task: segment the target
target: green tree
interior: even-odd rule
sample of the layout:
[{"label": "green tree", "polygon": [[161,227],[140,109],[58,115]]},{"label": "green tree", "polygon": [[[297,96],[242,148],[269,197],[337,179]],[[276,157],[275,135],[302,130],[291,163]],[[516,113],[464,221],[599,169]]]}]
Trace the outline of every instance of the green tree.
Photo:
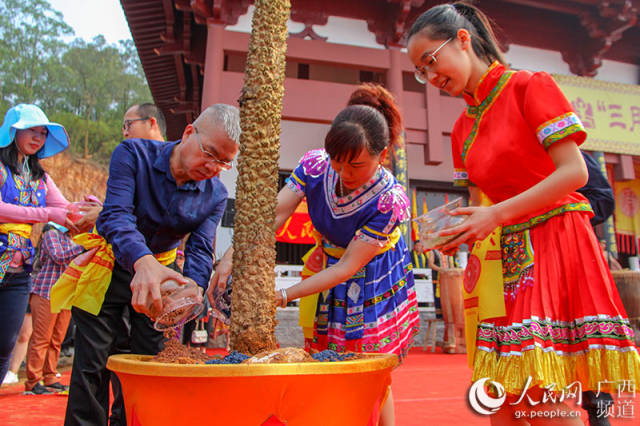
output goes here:
[{"label": "green tree", "polygon": [[42,107],[50,118],[58,121],[66,127],[71,139],[73,152],[85,158],[92,158],[107,162],[113,149],[121,140],[120,126],[123,114],[131,104],[151,101],[151,96],[133,40],[123,40],[116,44],[108,44],[101,35],[89,42],[79,39],[65,44],[63,37],[74,33],[64,21],[61,13],[53,9],[46,0],[1,0],[0,5],[0,113],[2,117],[9,107],[21,102],[34,103]]},{"label": "green tree", "polygon": [[84,157],[84,141],[88,134],[89,148],[92,161],[107,165],[113,150],[121,141],[122,137],[120,129],[121,124],[121,120],[110,119],[90,120],[87,128],[85,118],[72,112],[58,111],[49,115],[49,118],[53,121],[63,125],[67,131],[70,139],[70,151],[76,156]]},{"label": "green tree", "polygon": [[[65,47],[65,43],[61,40],[61,36],[73,34],[73,30],[64,22],[62,14],[58,11],[54,10],[46,0],[3,0],[0,4],[0,100],[10,103],[43,101],[47,94],[46,86],[50,83],[48,79],[52,70],[47,68],[51,65],[50,60],[58,57],[60,53]],[[49,98],[45,102],[52,102]]]},{"label": "green tree", "polygon": [[113,107],[117,100],[118,89],[122,84],[122,80],[126,79],[125,66],[121,53],[115,46],[108,45],[103,36],[96,36],[90,44],[80,39],[74,40],[68,50],[63,54],[62,61],[67,67],[69,82],[68,93],[71,99],[73,112],[84,117],[83,158],[90,158],[90,153],[98,151],[95,146],[90,147],[90,124],[91,120],[98,121]]},{"label": "green tree", "polygon": [[119,83],[118,93],[119,93],[118,103],[117,114],[120,119],[129,107],[133,104],[148,102],[152,99],[151,95],[138,54],[136,47],[133,40],[121,40],[119,43],[119,48],[124,66],[124,74]]}]

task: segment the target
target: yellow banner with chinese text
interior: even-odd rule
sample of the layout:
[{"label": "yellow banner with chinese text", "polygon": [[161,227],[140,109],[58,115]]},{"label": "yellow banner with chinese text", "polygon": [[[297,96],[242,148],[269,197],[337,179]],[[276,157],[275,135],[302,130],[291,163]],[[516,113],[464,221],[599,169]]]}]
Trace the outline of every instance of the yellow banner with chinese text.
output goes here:
[{"label": "yellow banner with chinese text", "polygon": [[640,86],[608,82],[585,77],[572,76],[553,74],[554,78],[570,102],[583,123],[588,134],[586,142],[582,145],[583,149],[622,154],[640,155]]},{"label": "yellow banner with chinese text", "polygon": [[615,215],[616,232],[623,235],[631,235],[636,236],[640,235],[640,179],[625,181],[618,181],[614,183],[616,204]]}]

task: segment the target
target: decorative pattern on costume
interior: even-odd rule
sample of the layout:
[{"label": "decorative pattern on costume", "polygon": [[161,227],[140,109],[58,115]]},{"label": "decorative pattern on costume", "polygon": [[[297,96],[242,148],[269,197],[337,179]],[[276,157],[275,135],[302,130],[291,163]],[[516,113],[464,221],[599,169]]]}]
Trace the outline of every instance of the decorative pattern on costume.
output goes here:
[{"label": "decorative pattern on costume", "polygon": [[402,186],[397,184],[381,196],[378,201],[378,210],[385,214],[393,209],[395,216],[399,222],[404,222],[410,217],[409,202],[408,198]]},{"label": "decorative pattern on costume", "polygon": [[38,207],[40,204],[38,198],[43,193],[38,193],[38,191],[42,191],[46,194],[46,186],[43,179],[33,180],[26,181],[22,176],[16,174],[12,174],[16,187],[19,192],[19,204],[23,206],[29,206]]},{"label": "decorative pattern on costume", "polygon": [[504,291],[505,296],[514,299],[522,285],[533,285],[533,279],[529,271],[534,266],[534,256],[533,249],[531,244],[529,230],[525,230],[519,232],[508,234],[503,234],[501,238],[503,279]]},{"label": "decorative pattern on costume", "polygon": [[375,304],[379,303],[392,297],[394,293],[398,292],[402,288],[406,285],[407,281],[405,276],[401,280],[394,284],[393,288],[383,294],[370,299],[364,300],[364,307],[366,308]]},{"label": "decorative pattern on costume", "polygon": [[328,163],[328,155],[325,150],[321,149],[317,149],[306,152],[301,161],[305,174],[312,177],[318,177],[324,173],[327,167]]},{"label": "decorative pattern on costume", "polygon": [[468,173],[465,169],[460,169],[456,168],[455,170],[454,168],[453,178],[453,182],[454,186],[468,186],[469,184]]},{"label": "decorative pattern on costume", "polygon": [[364,316],[363,313],[351,316],[347,316],[346,320],[345,329],[350,329],[358,327],[362,327],[364,320]]},{"label": "decorative pattern on costume", "polygon": [[543,214],[531,218],[525,222],[518,224],[511,225],[503,227],[502,234],[506,234],[520,231],[531,228],[542,223],[555,216],[572,211],[581,211],[592,212],[593,210],[588,202],[580,202],[578,203],[572,203],[561,206],[551,210]]},{"label": "decorative pattern on costume", "polygon": [[398,338],[400,334],[399,331],[394,331],[396,332],[393,332],[389,335],[381,339],[381,342],[382,346],[385,346],[389,344]]},{"label": "decorative pattern on costume", "polygon": [[[348,351],[367,352],[385,352],[396,346],[408,335],[416,335],[419,327],[409,320],[417,311],[417,306],[410,304],[406,299],[402,304],[397,306],[395,310],[385,315],[379,317],[376,322],[364,324],[364,331],[363,338],[353,340],[349,338],[347,332],[343,330],[344,326],[340,323],[333,322],[327,325],[329,328],[344,331],[344,336],[342,340],[327,342],[327,347],[340,352]],[[313,342],[317,344],[321,340],[325,339],[327,334],[327,330],[318,328],[316,334],[314,334]],[[379,338],[379,341],[370,341],[371,337],[376,335],[376,331],[381,327],[388,330],[387,334]],[[396,352],[401,360],[407,355],[409,347],[407,346]],[[398,322],[394,328],[388,328],[386,322],[393,321],[395,317],[404,318]],[[415,291],[411,291],[411,297],[415,299]],[[320,326],[320,316],[317,320],[318,327]]]},{"label": "decorative pattern on costume", "polygon": [[[29,180],[25,179],[21,176],[11,172],[6,166],[0,164],[1,185],[3,192],[3,201],[11,204],[30,207],[46,206],[46,196],[47,192],[45,179],[41,178],[36,180]],[[30,239],[26,236],[21,235],[17,232],[8,231],[4,232],[0,234],[0,281],[2,280],[12,261],[16,252],[21,251],[23,258],[22,263],[25,271],[30,272],[32,267],[33,247]]]},{"label": "decorative pattern on costume", "polygon": [[554,143],[565,138],[570,135],[577,132],[584,132],[585,130],[582,123],[577,115],[573,112],[569,112],[546,122],[539,126],[536,131],[537,139],[544,147],[546,149]]},{"label": "decorative pattern on costume", "polygon": [[379,247],[383,247],[385,244],[385,240],[377,239],[370,236],[362,232],[362,230],[358,230],[355,235],[353,239],[365,242],[369,244],[375,245]]},{"label": "decorative pattern on costume", "polygon": [[[347,295],[352,302],[355,303],[358,301],[361,291],[360,287],[357,282],[351,282],[351,283],[347,292]],[[352,311],[352,309],[347,310]],[[351,313],[351,312],[348,312],[348,314]]]},{"label": "decorative pattern on costume", "polygon": [[379,352],[380,350],[380,344],[378,343],[376,344],[365,344],[361,346],[362,351],[365,352]]},{"label": "decorative pattern on costume", "polygon": [[5,251],[0,257],[0,275],[3,279],[5,274],[8,269],[10,264],[13,257],[14,252],[12,251]]},{"label": "decorative pattern on costume", "polygon": [[333,307],[345,309],[346,308],[346,304],[345,300],[335,298],[331,303]]},{"label": "decorative pattern on costume", "polygon": [[27,271],[29,271],[32,263],[32,258],[33,248],[30,239],[15,234],[9,231],[7,234],[0,234],[0,245],[4,245],[4,250],[0,257],[0,282],[3,279],[13,259],[15,252],[19,251],[22,252],[23,258],[23,266],[25,266]]},{"label": "decorative pattern on costume", "polygon": [[[326,331],[326,327],[328,323],[328,311],[326,307],[328,305],[325,305],[325,309],[321,311],[323,313],[318,312],[316,320],[317,322],[317,326],[320,328],[324,328]],[[321,309],[319,306],[319,310]]]},{"label": "decorative pattern on costume", "polygon": [[0,187],[2,187],[6,181],[8,175],[6,169],[4,165],[0,166]]},{"label": "decorative pattern on costume", "polygon": [[339,181],[339,177],[333,168],[329,167],[328,171],[325,175],[324,183],[324,191],[327,204],[331,209],[332,216],[337,219],[347,217],[352,215],[367,205],[367,203],[383,192],[390,186],[393,180],[392,175],[384,167],[379,167],[373,177],[366,183],[352,192],[343,197],[338,197],[336,191]]},{"label": "decorative pattern on costume", "polygon": [[476,138],[478,132],[478,128],[481,122],[483,117],[498,97],[514,73],[513,71],[506,71],[500,78],[496,85],[480,105],[476,106],[467,106],[467,113],[471,116],[475,116],[475,120],[470,133],[465,140],[461,156],[463,162],[466,162],[466,157],[472,145]]},{"label": "decorative pattern on costume", "polygon": [[[464,290],[469,294],[473,292],[482,271],[482,264],[479,258],[475,254],[471,254],[468,258],[467,266],[464,273],[463,286]],[[485,259],[489,259],[486,256]]]},{"label": "decorative pattern on costume", "polygon": [[290,189],[301,198],[304,196],[304,191],[302,185],[297,181],[297,177],[292,173],[290,177],[286,179],[286,186]]},{"label": "decorative pattern on costume", "polygon": [[[545,319],[533,318],[524,320],[521,324],[512,324],[508,326],[496,326],[486,323],[481,323],[478,327],[477,338],[479,342],[478,348],[487,351],[494,351],[503,356],[507,355],[518,356],[521,351],[530,350],[537,346],[551,350],[559,355],[564,355],[580,353],[586,350],[592,344],[608,345],[608,349],[616,349],[618,341],[627,341],[629,336],[633,336],[633,330],[629,325],[629,321],[620,317],[611,317],[604,315],[594,317],[585,317],[570,323]],[[500,346],[505,346],[504,351]]]}]

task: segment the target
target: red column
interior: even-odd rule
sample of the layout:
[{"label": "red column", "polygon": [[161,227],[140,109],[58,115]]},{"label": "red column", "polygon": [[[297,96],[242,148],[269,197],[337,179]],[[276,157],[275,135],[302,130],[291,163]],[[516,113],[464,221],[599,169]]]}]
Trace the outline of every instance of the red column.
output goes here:
[{"label": "red column", "polygon": [[614,166],[614,171],[616,175],[616,180],[632,180],[636,178],[635,174],[635,170],[633,160],[633,156],[629,155],[625,155],[621,154],[619,157],[619,163]]},{"label": "red column", "polygon": [[402,65],[402,61],[405,54],[398,48],[389,48],[390,66],[387,76],[387,85],[389,90],[394,96],[400,108],[400,112],[403,113],[403,88]]},{"label": "red column", "polygon": [[425,91],[427,115],[427,144],[424,149],[424,162],[428,165],[437,165],[443,162],[444,158],[443,145],[443,127],[441,115],[440,94],[439,89],[428,83],[425,86]]},{"label": "red column", "polygon": [[[403,113],[403,88],[402,61],[405,60],[404,55],[399,48],[391,47],[388,49],[389,55],[389,68],[387,74],[387,83],[388,89],[395,98],[400,110],[401,114]],[[409,194],[410,189],[407,165],[407,151],[406,149],[407,143],[405,135],[404,144],[400,147],[394,147],[394,155],[392,156],[393,170],[395,176],[399,184],[402,185],[406,193]],[[408,242],[411,238],[409,225],[405,224],[401,224],[399,228]]]},{"label": "red column", "polygon": [[213,104],[220,102],[222,79],[222,75],[224,63],[223,37],[224,35],[224,24],[210,23],[208,25],[203,84],[202,100],[201,109],[203,110]]}]

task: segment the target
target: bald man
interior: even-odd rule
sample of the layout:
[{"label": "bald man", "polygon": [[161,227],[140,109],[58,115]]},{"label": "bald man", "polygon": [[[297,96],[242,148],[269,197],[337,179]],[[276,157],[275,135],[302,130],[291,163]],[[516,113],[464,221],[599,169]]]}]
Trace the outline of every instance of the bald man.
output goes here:
[{"label": "bald man", "polygon": [[[213,262],[213,240],[226,205],[227,191],[217,175],[223,170],[229,170],[237,153],[240,133],[239,112],[234,106],[218,104],[206,109],[193,123],[186,126],[180,141],[168,142],[140,139],[126,139],[112,153],[104,207],[96,223],[97,231],[112,247],[115,258],[111,279],[98,315],[94,315],[74,306],[71,312],[77,327],[74,360],[65,425],[107,425],[109,391],[106,361],[114,347],[123,311],[127,308],[131,315],[130,343],[132,352],[139,354],[156,354],[163,346],[163,334],[154,329],[150,316],[151,305],[161,308],[160,284],[169,278],[185,283],[185,277],[192,278],[204,291],[208,284]],[[190,234],[185,247],[184,276],[179,273],[175,261],[175,251],[186,234]],[[118,422],[111,418],[111,424],[125,423],[124,419]],[[173,262],[166,256],[174,252]]]}]

